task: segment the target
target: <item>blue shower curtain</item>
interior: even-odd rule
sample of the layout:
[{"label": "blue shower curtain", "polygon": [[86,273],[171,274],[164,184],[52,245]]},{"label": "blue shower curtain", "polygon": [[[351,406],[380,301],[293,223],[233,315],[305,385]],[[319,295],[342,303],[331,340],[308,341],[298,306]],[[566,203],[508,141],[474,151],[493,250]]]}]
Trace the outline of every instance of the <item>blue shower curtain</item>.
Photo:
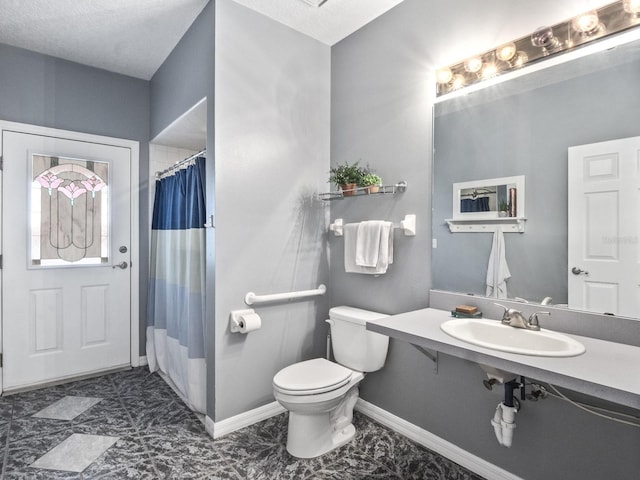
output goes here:
[{"label": "blue shower curtain", "polygon": [[205,330],[204,318],[205,276],[205,159],[198,156],[193,164],[166,177],[156,181],[151,236],[150,269],[147,321],[147,359],[151,371],[161,370],[169,377],[181,392],[193,410],[205,413],[206,371],[204,350]]}]

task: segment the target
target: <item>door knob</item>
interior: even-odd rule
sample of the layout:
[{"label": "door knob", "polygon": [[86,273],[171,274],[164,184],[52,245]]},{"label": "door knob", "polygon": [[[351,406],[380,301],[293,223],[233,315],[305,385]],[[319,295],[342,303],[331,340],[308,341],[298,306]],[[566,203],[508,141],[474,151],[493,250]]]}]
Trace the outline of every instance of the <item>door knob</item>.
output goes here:
[{"label": "door knob", "polygon": [[571,270],[571,272],[575,275],[587,275],[590,273],[577,267],[573,267]]},{"label": "door knob", "polygon": [[112,266],[113,269],[118,268],[123,269],[123,270],[128,268],[128,262],[124,261]]}]

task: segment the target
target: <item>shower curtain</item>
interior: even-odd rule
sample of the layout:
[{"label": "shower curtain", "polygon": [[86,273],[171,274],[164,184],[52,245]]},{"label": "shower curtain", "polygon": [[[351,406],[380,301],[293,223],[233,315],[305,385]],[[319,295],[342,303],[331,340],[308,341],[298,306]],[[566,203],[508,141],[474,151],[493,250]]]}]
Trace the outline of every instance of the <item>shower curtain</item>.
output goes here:
[{"label": "shower curtain", "polygon": [[199,156],[192,165],[178,170],[172,175],[156,181],[151,236],[150,269],[147,321],[147,360],[151,371],[161,370],[173,381],[193,410],[204,413],[206,404],[206,370],[204,350],[205,332],[204,316],[205,278],[205,159]]}]

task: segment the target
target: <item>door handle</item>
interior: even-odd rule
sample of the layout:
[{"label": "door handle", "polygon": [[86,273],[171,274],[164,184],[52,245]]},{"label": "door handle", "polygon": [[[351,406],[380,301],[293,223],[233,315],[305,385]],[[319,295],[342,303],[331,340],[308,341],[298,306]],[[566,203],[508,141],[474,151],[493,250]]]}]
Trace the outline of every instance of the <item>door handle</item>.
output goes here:
[{"label": "door handle", "polygon": [[118,268],[123,269],[123,270],[128,268],[128,262],[124,261],[112,266],[113,269]]},{"label": "door handle", "polygon": [[590,273],[577,267],[573,267],[571,270],[571,272],[575,275],[587,275]]}]

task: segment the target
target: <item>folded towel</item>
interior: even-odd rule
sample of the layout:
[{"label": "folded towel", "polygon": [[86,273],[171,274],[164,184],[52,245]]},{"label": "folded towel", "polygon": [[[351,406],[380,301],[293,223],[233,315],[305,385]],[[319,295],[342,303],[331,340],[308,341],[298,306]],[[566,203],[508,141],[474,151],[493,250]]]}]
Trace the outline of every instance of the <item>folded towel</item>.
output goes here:
[{"label": "folded towel", "polygon": [[359,223],[352,223],[344,225],[344,256],[345,272],[350,273],[370,274],[377,275],[386,273],[388,266],[393,263],[393,229],[391,223],[386,222],[381,226],[380,233],[380,244],[378,260],[375,266],[371,267],[360,266],[356,264],[356,247]]},{"label": "folded towel", "polygon": [[357,266],[372,267],[376,267],[380,255],[382,231],[383,225],[388,222],[376,221],[363,221],[358,224],[356,243],[355,262]]},{"label": "folded towel", "polygon": [[507,288],[506,281],[511,275],[507,264],[503,232],[501,228],[497,227],[494,233],[492,247],[489,259],[486,280],[487,287],[486,292],[486,297],[501,298],[507,298]]}]

